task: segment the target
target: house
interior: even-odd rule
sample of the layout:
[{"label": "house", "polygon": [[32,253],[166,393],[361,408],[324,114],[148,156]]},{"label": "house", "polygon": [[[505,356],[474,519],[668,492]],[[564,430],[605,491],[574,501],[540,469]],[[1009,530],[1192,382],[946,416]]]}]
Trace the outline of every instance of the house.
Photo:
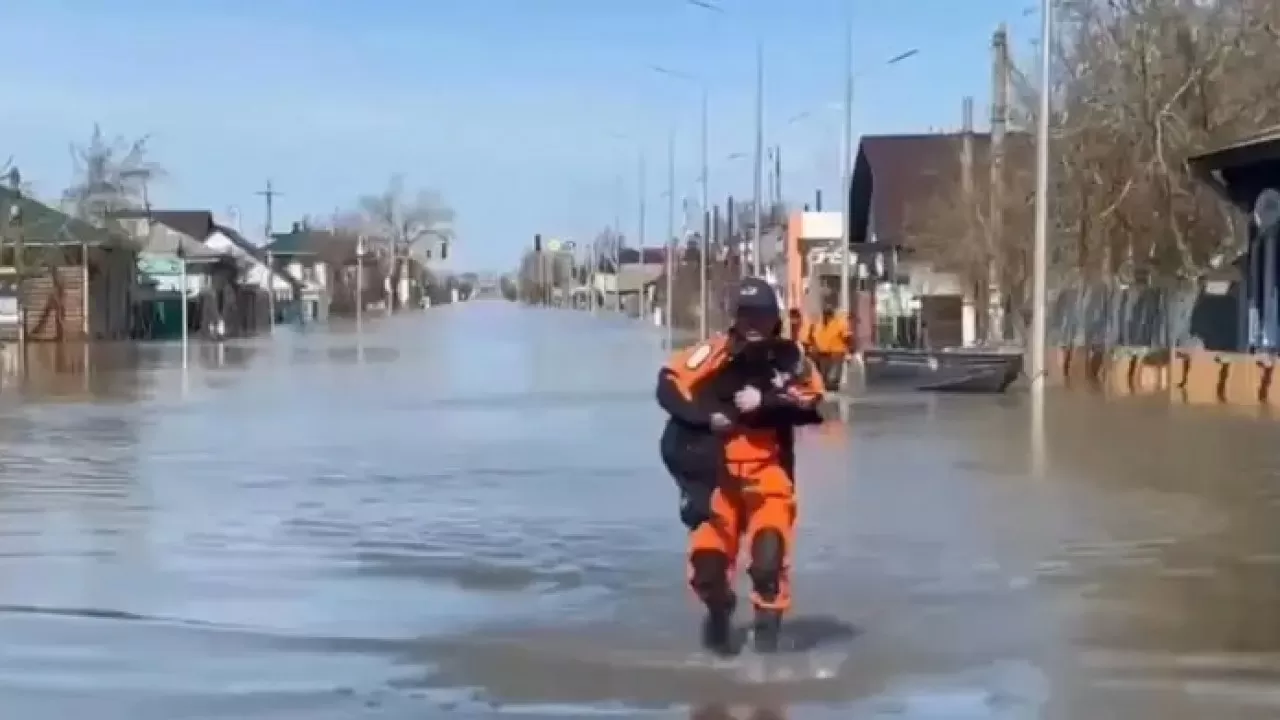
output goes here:
[{"label": "house", "polygon": [[661,262],[656,263],[647,262],[635,264],[622,264],[616,279],[616,292],[618,305],[626,314],[639,317],[651,314],[656,307],[659,297],[659,283],[665,276],[665,264]]},{"label": "house", "polygon": [[252,242],[236,229],[230,226],[213,222],[210,234],[204,241],[205,246],[234,257],[244,266],[243,281],[269,294],[277,311],[273,322],[280,322],[285,310],[294,306],[302,300],[304,286],[286,268],[276,266],[264,248]]},{"label": "house", "polygon": [[[1211,301],[1209,297],[1201,297],[1192,316],[1190,334],[1201,339],[1207,348],[1225,350],[1280,350],[1280,195],[1280,128],[1273,129],[1189,159],[1188,165],[1194,175],[1227,203],[1249,219],[1244,253],[1235,262],[1242,272],[1235,273],[1230,292],[1217,295],[1232,308],[1213,313],[1202,306]],[[1235,322],[1210,322],[1209,317],[1232,315]]]},{"label": "house", "polygon": [[[986,324],[1004,325],[997,287],[988,312],[980,311],[987,299],[979,297],[978,284],[973,279],[936,267],[932,257],[914,243],[919,222],[935,211],[939,198],[960,197],[966,164],[971,165],[976,187],[989,187],[991,134],[964,130],[952,133],[862,136],[857,150],[849,192],[849,235],[856,282],[874,287],[878,325],[897,336],[917,325],[928,327],[928,344],[936,346],[968,345],[987,335]],[[827,294],[838,294],[841,259],[837,240],[825,239],[844,230],[827,220],[817,247],[822,260],[817,283]],[[1011,133],[1006,136],[1007,154],[1023,153],[1031,147],[1025,134]],[[966,228],[956,227],[956,243],[962,242]]]},{"label": "house", "polygon": [[0,246],[0,339],[11,341],[55,342],[123,339],[129,336],[131,325],[131,305],[135,289],[136,247],[125,237],[93,226],[9,188],[0,188]]},{"label": "house", "polygon": [[182,334],[181,322],[174,323],[182,314],[182,302],[187,304],[188,331],[200,332],[216,338],[252,335],[270,328],[270,301],[266,288],[251,281],[248,274],[254,267],[262,265],[246,241],[240,238],[241,245],[230,237],[235,232],[215,224],[212,213],[198,210],[131,210],[113,214],[114,218],[132,230],[142,247],[138,267],[143,283],[147,310],[143,312],[139,336],[150,338],[171,337]]},{"label": "house", "polygon": [[359,240],[354,234],[310,228],[295,222],[289,232],[273,234],[265,250],[277,265],[300,283],[305,314],[318,320],[333,315],[353,315],[356,308],[356,290],[361,286],[356,273],[363,273],[361,308],[366,309],[387,301],[386,274],[382,271],[383,259],[376,248],[365,248],[358,261],[357,252]]}]

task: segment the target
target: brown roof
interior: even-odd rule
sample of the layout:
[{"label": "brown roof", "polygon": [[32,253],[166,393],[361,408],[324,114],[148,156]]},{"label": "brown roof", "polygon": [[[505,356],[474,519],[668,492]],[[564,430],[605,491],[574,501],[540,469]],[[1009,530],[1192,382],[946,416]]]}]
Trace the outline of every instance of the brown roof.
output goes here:
[{"label": "brown roof", "polygon": [[[964,133],[941,134],[864,136],[859,145],[850,192],[851,220],[851,242],[858,243],[873,241],[897,245],[905,243],[909,216],[913,209],[921,209],[939,195],[955,191],[961,181],[961,156]],[[973,133],[975,184],[987,183],[990,133]],[[1027,147],[1025,133],[1009,132],[1010,146]]]},{"label": "brown roof", "polygon": [[148,219],[160,223],[177,232],[199,241],[203,241],[209,238],[217,229],[212,213],[208,211],[192,210],[126,210],[112,213],[113,217],[120,219]]},{"label": "brown roof", "polygon": [[620,264],[662,264],[666,262],[666,249],[661,246],[645,246],[640,248],[624,247],[618,249],[618,259]]},{"label": "brown roof", "polygon": [[1194,176],[1206,184],[1243,212],[1251,212],[1259,194],[1264,188],[1273,187],[1280,181],[1280,127],[1275,127],[1225,146],[1188,158],[1187,164]]},{"label": "brown roof", "polygon": [[1188,162],[1195,170],[1205,172],[1280,158],[1280,125],[1265,130],[1189,158]]}]

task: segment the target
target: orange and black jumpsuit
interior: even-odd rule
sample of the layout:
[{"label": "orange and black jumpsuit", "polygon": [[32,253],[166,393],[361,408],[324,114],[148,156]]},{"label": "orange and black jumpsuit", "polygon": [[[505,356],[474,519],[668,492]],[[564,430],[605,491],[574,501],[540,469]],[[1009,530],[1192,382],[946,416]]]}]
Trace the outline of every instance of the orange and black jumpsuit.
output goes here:
[{"label": "orange and black jumpsuit", "polygon": [[[672,356],[659,375],[657,401],[670,416],[662,441],[663,460],[684,491],[696,492],[699,486],[709,494],[704,521],[690,522],[689,581],[693,590],[708,607],[733,600],[732,585],[742,540],[746,538],[751,557],[752,603],[758,609],[786,611],[790,604],[789,573],[796,517],[794,427],[822,422],[816,408],[823,392],[822,381],[797,344],[780,338],[766,341],[767,351],[742,346],[732,335],[722,335]],[[734,394],[751,385],[762,391],[762,404],[757,410],[738,413],[733,402]],[[718,435],[709,426],[714,413],[725,414],[735,425]]]}]

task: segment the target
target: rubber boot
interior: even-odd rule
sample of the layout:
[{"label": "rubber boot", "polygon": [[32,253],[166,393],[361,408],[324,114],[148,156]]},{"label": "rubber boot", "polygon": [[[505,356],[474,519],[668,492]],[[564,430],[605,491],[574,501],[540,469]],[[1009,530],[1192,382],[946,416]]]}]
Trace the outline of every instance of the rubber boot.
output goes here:
[{"label": "rubber boot", "polygon": [[753,632],[753,649],[758,653],[766,654],[778,652],[780,646],[782,617],[782,611],[766,608],[756,608],[755,612]]},{"label": "rubber boot", "polygon": [[701,640],[703,648],[711,653],[722,656],[728,656],[734,654],[733,639],[733,615],[736,602],[731,595],[716,602],[707,603],[705,616],[702,623]]},{"label": "rubber boot", "polygon": [[753,538],[751,551],[752,561],[748,574],[752,580],[756,604],[753,628],[753,646],[756,652],[765,653],[777,652],[780,643],[782,611],[766,605],[776,602],[782,590],[784,568],[785,543],[780,533],[774,530],[767,529],[761,531]]},{"label": "rubber boot", "polygon": [[710,551],[698,551],[691,556],[690,561],[692,572],[691,587],[707,609],[702,625],[701,640],[705,649],[716,654],[727,655],[732,653],[732,624],[736,598],[729,583],[729,559],[722,553]]}]

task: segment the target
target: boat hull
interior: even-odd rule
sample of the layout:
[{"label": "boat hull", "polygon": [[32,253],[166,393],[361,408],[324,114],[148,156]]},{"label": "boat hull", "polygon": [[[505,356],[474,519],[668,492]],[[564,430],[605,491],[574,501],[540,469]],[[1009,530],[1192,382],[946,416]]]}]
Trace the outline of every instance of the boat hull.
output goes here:
[{"label": "boat hull", "polygon": [[1004,393],[1022,373],[1023,363],[1021,354],[995,352],[891,350],[870,350],[864,353],[864,384],[868,390],[913,390],[944,393],[997,394]]}]

